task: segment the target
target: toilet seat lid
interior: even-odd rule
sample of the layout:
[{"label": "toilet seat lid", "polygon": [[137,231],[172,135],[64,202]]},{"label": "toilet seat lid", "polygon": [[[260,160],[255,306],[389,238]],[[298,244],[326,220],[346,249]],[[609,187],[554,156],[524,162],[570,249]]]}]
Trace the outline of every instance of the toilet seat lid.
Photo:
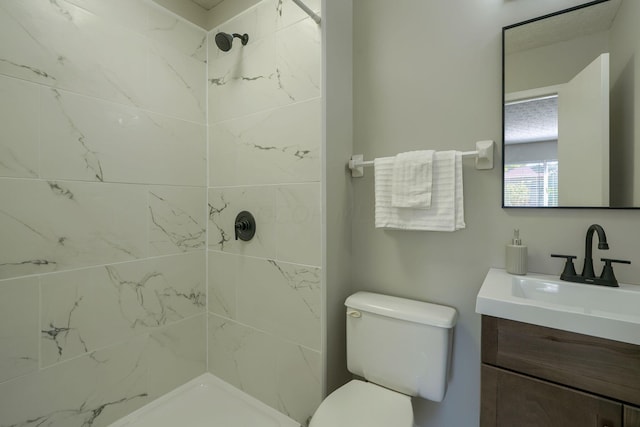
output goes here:
[{"label": "toilet seat lid", "polygon": [[379,427],[413,427],[413,411],[410,397],[374,384],[358,380],[352,380],[329,395],[322,403],[312,418],[310,427],[351,427],[356,426]]}]

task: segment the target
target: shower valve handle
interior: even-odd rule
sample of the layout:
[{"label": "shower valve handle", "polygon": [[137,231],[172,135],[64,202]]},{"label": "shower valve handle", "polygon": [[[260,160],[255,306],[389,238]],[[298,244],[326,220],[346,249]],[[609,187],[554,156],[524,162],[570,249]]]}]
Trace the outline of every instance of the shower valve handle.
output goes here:
[{"label": "shower valve handle", "polygon": [[255,220],[253,216],[250,212],[246,211],[242,211],[236,217],[234,226],[235,230],[235,240],[239,240],[248,241],[252,239],[255,234],[256,229],[256,225]]}]

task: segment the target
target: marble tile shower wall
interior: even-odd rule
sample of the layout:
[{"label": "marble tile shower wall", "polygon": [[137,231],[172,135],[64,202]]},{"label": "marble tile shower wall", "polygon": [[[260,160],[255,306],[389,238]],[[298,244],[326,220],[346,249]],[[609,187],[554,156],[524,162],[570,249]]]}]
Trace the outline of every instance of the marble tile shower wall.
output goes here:
[{"label": "marble tile shower wall", "polygon": [[[321,401],[321,204],[321,60],[320,27],[290,0],[266,0],[219,27],[220,31],[249,34],[249,43],[243,47],[236,39],[233,49],[226,53],[218,50],[213,40],[209,40],[209,155],[208,300],[209,314],[208,337],[208,364],[211,372],[304,424]],[[249,242],[235,241],[233,225],[235,216],[242,210],[253,212],[257,222],[256,236]],[[306,0],[308,5],[319,12],[320,0]]]},{"label": "marble tile shower wall", "polygon": [[103,426],[206,370],[206,107],[206,33],[180,21],[142,0],[1,0],[0,5],[0,426]]}]

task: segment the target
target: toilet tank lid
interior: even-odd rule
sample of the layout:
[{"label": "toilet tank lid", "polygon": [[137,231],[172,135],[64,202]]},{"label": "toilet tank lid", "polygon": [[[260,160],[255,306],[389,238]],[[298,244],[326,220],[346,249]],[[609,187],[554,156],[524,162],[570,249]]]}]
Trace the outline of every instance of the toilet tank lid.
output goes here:
[{"label": "toilet tank lid", "polygon": [[345,304],[348,308],[412,322],[444,328],[451,328],[455,325],[457,318],[457,312],[454,308],[437,304],[430,303],[374,293],[368,292],[357,292],[346,299]]}]

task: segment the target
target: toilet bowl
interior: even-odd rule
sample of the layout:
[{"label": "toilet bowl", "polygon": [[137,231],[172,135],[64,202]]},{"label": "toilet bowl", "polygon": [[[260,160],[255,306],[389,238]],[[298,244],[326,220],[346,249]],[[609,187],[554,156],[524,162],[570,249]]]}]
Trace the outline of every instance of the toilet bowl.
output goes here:
[{"label": "toilet bowl", "polygon": [[453,330],[457,317],[457,311],[450,307],[367,292],[358,292],[345,300],[347,319],[347,367],[349,371],[368,381],[354,379],[331,393],[321,404],[311,419],[310,427],[413,427],[414,423],[411,397],[414,396],[440,402],[446,393]]},{"label": "toilet bowl", "polygon": [[373,427],[413,427],[413,411],[410,397],[406,395],[366,382],[358,380],[352,380],[332,393],[326,398],[313,416],[309,427],[356,427],[360,426]]}]

